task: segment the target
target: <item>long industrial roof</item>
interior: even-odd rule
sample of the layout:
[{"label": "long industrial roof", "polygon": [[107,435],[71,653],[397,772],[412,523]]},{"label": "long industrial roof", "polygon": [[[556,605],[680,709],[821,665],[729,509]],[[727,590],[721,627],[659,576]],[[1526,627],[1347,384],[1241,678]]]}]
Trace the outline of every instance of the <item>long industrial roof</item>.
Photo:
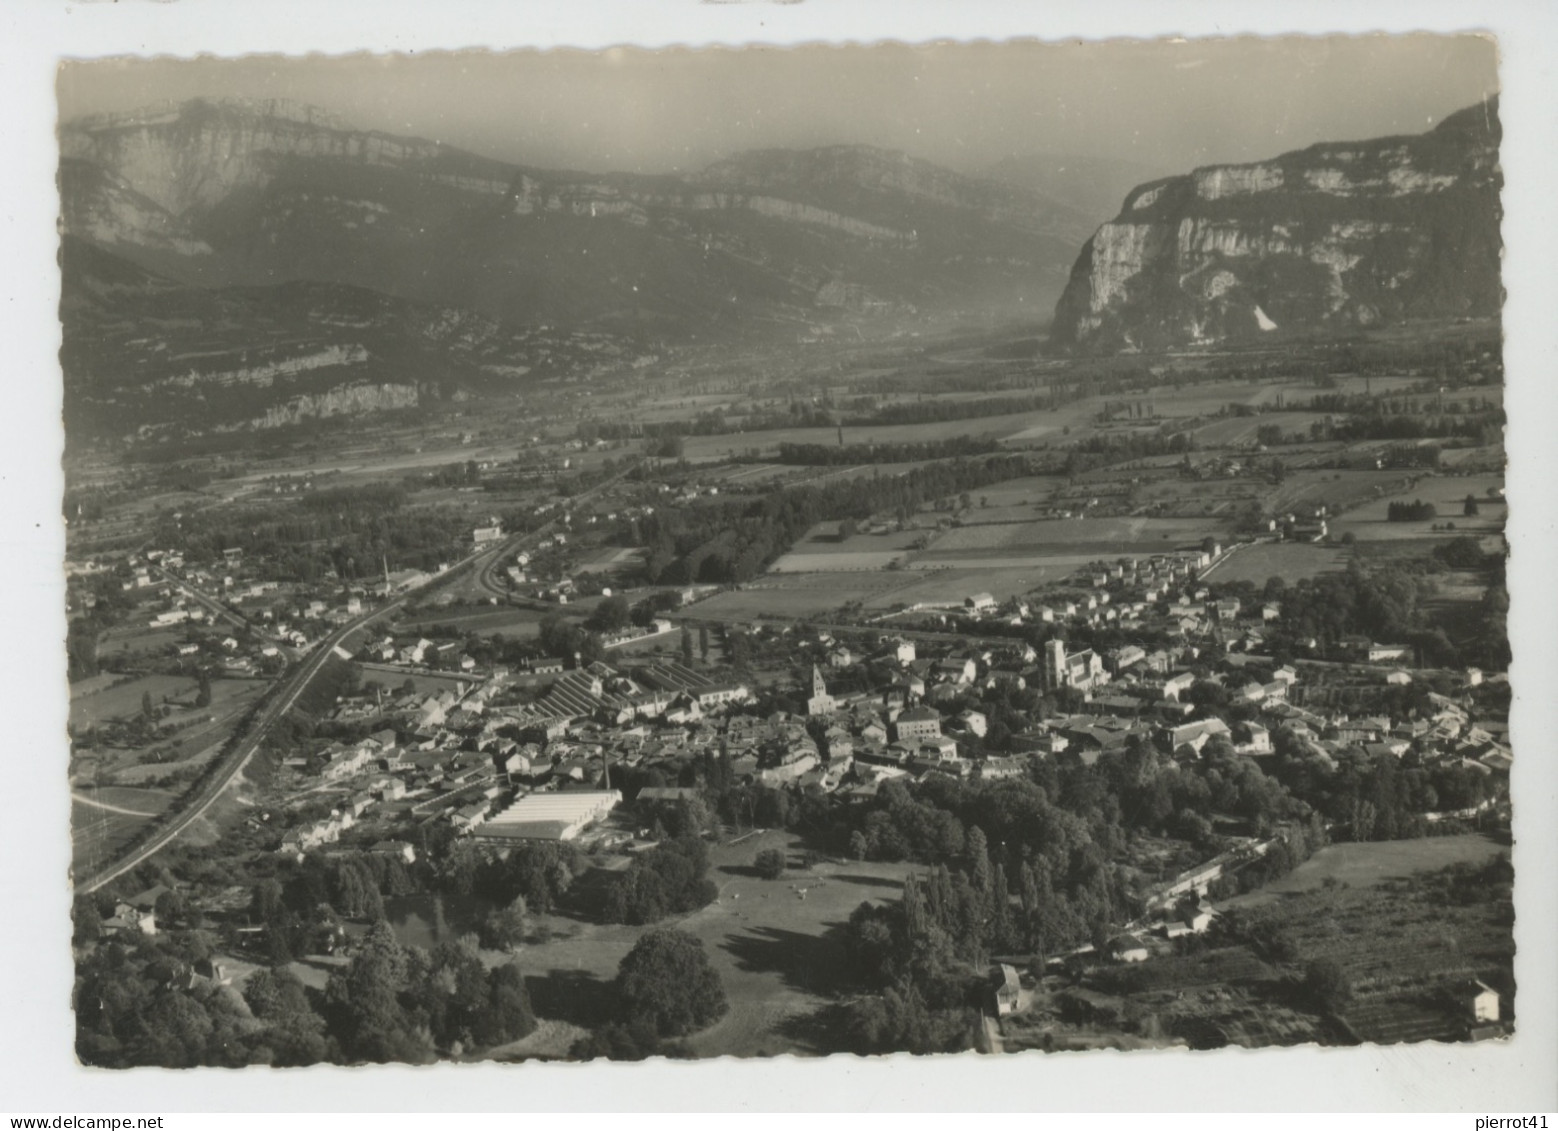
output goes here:
[{"label": "long industrial roof", "polygon": [[521,823],[557,821],[570,824],[610,808],[622,800],[621,792],[615,790],[605,791],[576,791],[533,793],[522,798],[513,805],[487,822],[488,826]]}]

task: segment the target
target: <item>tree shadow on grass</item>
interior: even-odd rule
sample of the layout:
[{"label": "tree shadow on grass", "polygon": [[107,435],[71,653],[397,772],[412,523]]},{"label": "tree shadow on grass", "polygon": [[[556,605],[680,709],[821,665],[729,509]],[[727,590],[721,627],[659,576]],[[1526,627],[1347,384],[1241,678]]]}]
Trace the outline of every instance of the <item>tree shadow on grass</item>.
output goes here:
[{"label": "tree shadow on grass", "polygon": [[742,865],[728,864],[718,866],[718,871],[724,874],[737,877],[754,879],[761,878],[757,869],[750,865]]},{"label": "tree shadow on grass", "polygon": [[564,1021],[587,1028],[597,1027],[616,1019],[613,982],[602,980],[590,972],[555,968],[542,975],[526,975],[525,981],[534,1013],[540,1018]]},{"label": "tree shadow on grass", "polygon": [[817,936],[768,926],[756,926],[728,937],[720,946],[735,958],[740,968],[747,972],[777,972],[788,987],[813,993],[826,994],[834,992],[839,986],[845,956],[838,934],[841,923],[822,924],[825,933]]},{"label": "tree shadow on grass", "polygon": [[790,1014],[782,1018],[775,1027],[775,1033],[795,1045],[795,1051],[801,1054],[826,1055],[858,1051],[852,1029],[850,1007],[844,1002],[827,1002],[808,1012]]},{"label": "tree shadow on grass", "polygon": [[881,877],[859,874],[831,874],[826,877],[827,880],[864,886],[870,886],[881,887],[901,891],[903,887],[903,881],[885,877]]}]

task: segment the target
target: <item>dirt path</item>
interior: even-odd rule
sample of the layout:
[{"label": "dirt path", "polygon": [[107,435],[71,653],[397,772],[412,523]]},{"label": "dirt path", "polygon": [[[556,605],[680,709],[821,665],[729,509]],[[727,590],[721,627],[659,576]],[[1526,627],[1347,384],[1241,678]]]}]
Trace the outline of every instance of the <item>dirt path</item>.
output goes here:
[{"label": "dirt path", "polygon": [[72,799],[84,805],[117,813],[142,818],[150,818],[158,816],[158,812],[148,812],[121,807],[105,802],[100,801],[73,791],[71,795]]}]

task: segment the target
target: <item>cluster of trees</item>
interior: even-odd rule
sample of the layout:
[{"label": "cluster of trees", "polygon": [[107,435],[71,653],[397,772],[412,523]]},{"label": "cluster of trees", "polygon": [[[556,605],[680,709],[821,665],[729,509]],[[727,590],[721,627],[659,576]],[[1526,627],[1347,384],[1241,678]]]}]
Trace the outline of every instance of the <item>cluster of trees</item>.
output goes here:
[{"label": "cluster of trees", "polygon": [[1411,502],[1399,501],[1391,501],[1387,507],[1387,520],[1391,522],[1410,522],[1429,521],[1438,517],[1437,508],[1430,502],[1425,502],[1419,499]]},{"label": "cluster of trees", "polygon": [[506,907],[521,899],[532,912],[546,914],[559,904],[588,865],[576,845],[565,842],[524,842],[511,847],[501,857],[468,840],[453,840],[445,846],[430,845],[426,854],[435,861],[429,887],[446,895],[475,896],[497,907]]},{"label": "cluster of trees", "polygon": [[1340,754],[1334,768],[1312,754],[1287,731],[1277,732],[1272,774],[1292,796],[1301,799],[1332,824],[1332,838],[1350,841],[1378,841],[1422,836],[1431,831],[1425,813],[1464,810],[1478,805],[1489,795],[1490,786],[1484,774],[1459,764],[1442,761],[1426,766],[1414,751],[1400,758],[1388,753],[1370,754],[1360,748]]},{"label": "cluster of trees", "polygon": [[841,444],[837,445],[785,442],[778,446],[777,462],[785,465],[826,466],[852,466],[877,463],[902,463],[984,455],[1000,449],[995,440],[961,436],[941,440],[909,441],[894,443]]},{"label": "cluster of trees", "polygon": [[613,1018],[574,1044],[570,1054],[577,1060],[604,1056],[616,1060],[638,1060],[656,1054],[684,1058],[693,1056],[690,1049],[678,1039],[704,1028],[723,1016],[729,1008],[724,989],[700,940],[679,930],[655,929],[645,933],[622,960],[612,986]]},{"label": "cluster of trees", "polygon": [[535,1030],[535,1020],[522,974],[512,963],[486,968],[473,938],[438,944],[431,952],[399,943],[387,922],[375,922],[348,966],[332,975],[325,989],[322,1013],[341,1062],[426,1062],[441,1050],[453,1053],[510,1042]]},{"label": "cluster of trees", "polygon": [[644,924],[656,922],[669,915],[689,912],[707,905],[717,897],[718,887],[707,876],[708,861],[707,846],[699,835],[686,835],[664,841],[637,856],[627,870],[610,884],[606,892],[602,912],[606,921],[615,923]]},{"label": "cluster of trees", "polygon": [[386,559],[394,566],[431,570],[450,557],[451,549],[462,544],[470,526],[464,515],[448,509],[408,505],[409,495],[403,485],[389,483],[327,489],[302,494],[295,505],[266,504],[213,509],[162,518],[150,536],[158,545],[181,546],[191,560],[216,560],[227,547],[241,548],[247,556],[265,558],[276,576],[314,583],[332,570],[344,581],[380,576]]},{"label": "cluster of trees", "polygon": [[974,887],[983,893],[1010,889],[1006,876],[1038,894],[1034,918],[1022,920],[1020,931],[1009,916],[998,916],[994,906],[982,906],[981,916],[990,915],[978,937],[964,936],[966,954],[972,945],[1020,946],[1049,951],[1087,937],[1090,923],[1112,921],[1129,898],[1120,875],[1108,862],[1122,844],[1117,800],[1100,789],[1067,788],[1051,779],[1054,793],[1033,781],[1009,780],[991,783],[965,783],[931,778],[912,791],[900,783],[886,782],[872,804],[837,812],[830,836],[839,849],[858,858],[915,860],[932,865],[964,869]]},{"label": "cluster of trees", "polygon": [[754,868],[761,879],[776,880],[784,874],[787,866],[787,860],[785,852],[781,849],[764,849],[757,853],[754,859]]},{"label": "cluster of trees", "polygon": [[259,880],[252,888],[249,912],[251,922],[264,928],[264,945],[272,964],[284,964],[306,953],[329,949],[344,935],[344,918],[376,920],[384,916],[384,900],[413,893],[419,887],[400,858],[389,854],[345,853],[328,856],[309,855],[299,864],[286,866],[278,875]]},{"label": "cluster of trees", "polygon": [[558,613],[548,613],[540,622],[538,630],[538,642],[544,654],[569,659],[577,655],[585,665],[603,659],[606,653],[604,645],[599,634],[579,622],[569,619]]},{"label": "cluster of trees", "polygon": [[[1291,584],[1276,578],[1262,592],[1266,600],[1281,600],[1283,616],[1269,630],[1273,655],[1297,655],[1299,641],[1314,637],[1322,654],[1329,654],[1350,637],[1367,637],[1374,640],[1413,643],[1418,636],[1431,648],[1443,646],[1431,632],[1424,605],[1435,595],[1436,587],[1431,575],[1419,565],[1395,561],[1368,569],[1354,561],[1345,571],[1301,579]],[[1219,596],[1253,594],[1256,588],[1231,584],[1213,586]]]},{"label": "cluster of trees", "polygon": [[157,1066],[166,1067],[271,1065],[292,1066],[321,1062],[428,1061],[440,1050],[453,1052],[517,1040],[536,1026],[523,979],[514,965],[485,968],[472,938],[440,945],[431,952],[398,944],[387,922],[375,923],[350,965],[333,976],[322,994],[309,990],[283,966],[257,971],[242,990],[197,975],[211,955],[213,939],[209,932],[194,930],[117,938],[92,948],[79,960],[73,997],[77,1016],[77,1053],[85,1064],[102,1067]]}]

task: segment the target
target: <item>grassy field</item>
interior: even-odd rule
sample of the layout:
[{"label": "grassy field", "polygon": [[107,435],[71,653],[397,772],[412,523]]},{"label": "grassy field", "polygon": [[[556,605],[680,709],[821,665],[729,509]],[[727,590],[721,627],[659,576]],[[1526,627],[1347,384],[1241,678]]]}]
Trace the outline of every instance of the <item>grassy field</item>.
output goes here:
[{"label": "grassy field", "polygon": [[[891,444],[933,441],[963,436],[1001,440],[1021,431],[1030,417],[1040,417],[1048,414],[1035,413],[1013,416],[995,416],[914,424],[861,427],[845,427],[844,445]],[[838,430],[833,427],[809,427],[685,437],[684,457],[692,462],[715,460],[756,452],[769,455],[777,452],[781,443],[838,446]]]},{"label": "grassy field", "polygon": [[1207,575],[1207,580],[1222,583],[1246,581],[1262,587],[1272,576],[1279,576],[1289,583],[1327,573],[1343,571],[1351,556],[1347,549],[1306,543],[1259,543],[1240,548],[1228,556]]},{"label": "grassy field", "polygon": [[890,608],[894,604],[912,605],[918,603],[939,604],[958,603],[974,593],[988,592],[998,601],[1026,592],[1045,582],[1059,580],[1071,572],[1070,568],[1024,563],[996,565],[990,558],[973,562],[968,568],[911,569],[905,572],[910,579],[906,585],[889,593],[880,594],[865,602],[867,611]]},{"label": "grassy field", "polygon": [[850,601],[890,603],[895,592],[913,584],[915,579],[902,571],[887,572],[821,572],[769,575],[759,582],[749,584],[740,589],[717,594],[690,607],[689,612],[699,618],[728,619],[736,621],[764,616],[785,617],[810,617],[833,610]]},{"label": "grassy field", "polygon": [[1015,523],[968,525],[952,529],[936,540],[933,549],[937,553],[1036,547],[1053,548],[1060,552],[1085,553],[1144,554],[1174,549],[1187,545],[1198,545],[1205,536],[1218,533],[1214,525],[1197,519],[1101,518],[1044,520]]},{"label": "grassy field", "polygon": [[886,534],[856,534],[840,541],[837,536],[838,523],[823,523],[815,527],[790,551],[769,566],[771,573],[834,571],[868,571],[885,569],[891,562],[902,560],[909,546],[925,535],[919,530],[896,531]]},{"label": "grassy field", "polygon": [[[797,840],[775,829],[734,844],[712,847],[710,876],[720,888],[717,903],[666,924],[699,938],[719,975],[730,1003],[730,1012],[716,1024],[689,1039],[699,1056],[761,1056],[815,1051],[787,1031],[786,1021],[812,1013],[824,1004],[841,959],[828,933],[865,900],[896,900],[911,866],[906,864],[822,863],[813,871],[791,871],[778,881],[756,879],[750,867],[756,853],[766,848],[785,848],[794,862],[800,851]],[[542,1039],[533,1038],[490,1054],[499,1058],[541,1052],[557,1055],[579,1030],[580,1003],[595,1000],[615,974],[618,964],[646,928],[596,924],[551,915],[543,920],[554,936],[547,942],[526,944],[517,959],[527,978],[538,1017],[550,1025]]]},{"label": "grassy field", "polygon": [[1319,890],[1330,880],[1356,888],[1367,887],[1458,864],[1483,864],[1508,850],[1479,834],[1379,842],[1335,844],[1322,849],[1287,876],[1254,891],[1227,901],[1226,907],[1265,907],[1289,897]]},{"label": "grassy field", "polygon": [[904,553],[898,550],[818,553],[788,553],[773,563],[769,571],[773,573],[831,571],[851,572],[883,570],[904,557]]},{"label": "grassy field", "polygon": [[422,631],[433,625],[449,625],[464,633],[474,632],[484,636],[496,635],[516,639],[529,639],[538,635],[540,622],[545,614],[533,609],[500,606],[454,609],[432,610],[404,620],[399,626],[409,632]]},{"label": "grassy field", "polygon": [[1192,433],[1198,448],[1204,450],[1228,447],[1252,446],[1256,444],[1258,429],[1263,426],[1273,425],[1281,429],[1284,435],[1298,434],[1308,436],[1311,424],[1324,419],[1323,414],[1300,412],[1276,412],[1250,416],[1236,416],[1218,420],[1195,428]]},{"label": "grassy field", "polygon": [[94,725],[136,714],[142,709],[143,695],[149,693],[155,706],[161,707],[164,698],[181,698],[195,693],[199,684],[193,677],[151,675],[138,678],[119,686],[71,698],[70,724],[77,728]]},{"label": "grassy field", "polygon": [[[1351,532],[1358,541],[1391,541],[1437,537],[1451,538],[1464,534],[1490,535],[1502,529],[1507,510],[1502,500],[1488,497],[1488,488],[1503,488],[1503,477],[1496,475],[1469,475],[1465,476],[1428,476],[1411,486],[1382,496],[1347,512],[1331,524],[1333,538]],[[1436,519],[1418,522],[1390,522],[1387,518],[1388,503],[1395,501],[1409,502],[1417,500],[1434,504],[1438,512]],[[1463,516],[1463,503],[1468,493],[1478,498],[1480,513],[1474,517]],[[1436,534],[1430,527],[1453,522],[1455,529]]]}]

